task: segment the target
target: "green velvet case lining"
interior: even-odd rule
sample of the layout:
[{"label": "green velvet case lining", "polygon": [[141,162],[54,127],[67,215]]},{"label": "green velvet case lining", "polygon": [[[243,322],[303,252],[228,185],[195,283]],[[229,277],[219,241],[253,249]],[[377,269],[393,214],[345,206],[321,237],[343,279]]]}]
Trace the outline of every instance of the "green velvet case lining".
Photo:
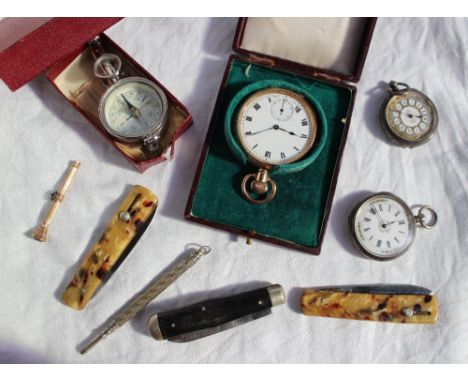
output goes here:
[{"label": "green velvet case lining", "polygon": [[[223,96],[214,125],[214,131],[193,200],[191,215],[201,219],[247,231],[254,231],[259,234],[311,248],[318,246],[326,204],[344,130],[345,122],[353,94],[350,89],[325,83],[291,73],[246,62],[238,59],[234,59],[228,72]],[[242,195],[240,185],[245,174],[256,172],[254,165],[240,163],[232,153],[226,141],[224,130],[224,118],[230,102],[239,91],[247,85],[261,80],[276,80],[285,81],[302,88],[313,96],[321,105],[327,120],[329,133],[322,152],[314,162],[302,171],[274,177],[278,187],[276,196],[271,202],[263,205],[255,205],[248,202]]]},{"label": "green velvet case lining", "polygon": [[242,164],[247,164],[248,160],[247,156],[238,143],[238,138],[234,136],[233,126],[237,117],[238,108],[243,100],[255,92],[268,88],[283,88],[303,95],[306,100],[313,106],[316,111],[318,120],[317,138],[311,150],[304,158],[292,163],[276,166],[269,172],[271,176],[287,174],[294,172],[301,171],[312,163],[320,154],[328,138],[328,124],[323,110],[321,106],[312,95],[306,92],[304,88],[294,85],[289,82],[278,80],[269,80],[268,79],[254,82],[241,89],[232,99],[225,114],[224,125],[226,139],[229,147],[233,153]]}]

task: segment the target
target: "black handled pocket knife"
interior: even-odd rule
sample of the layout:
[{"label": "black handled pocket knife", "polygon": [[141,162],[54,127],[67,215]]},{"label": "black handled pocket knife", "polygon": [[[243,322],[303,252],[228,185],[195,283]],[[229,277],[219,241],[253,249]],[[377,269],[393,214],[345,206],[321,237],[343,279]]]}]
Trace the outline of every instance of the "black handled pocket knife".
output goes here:
[{"label": "black handled pocket knife", "polygon": [[284,303],[285,299],[283,288],[276,284],[234,295],[202,301],[192,305],[152,315],[149,319],[148,326],[150,335],[157,340],[167,340],[175,342],[188,342],[220,332],[265,316],[271,313],[271,308]]}]

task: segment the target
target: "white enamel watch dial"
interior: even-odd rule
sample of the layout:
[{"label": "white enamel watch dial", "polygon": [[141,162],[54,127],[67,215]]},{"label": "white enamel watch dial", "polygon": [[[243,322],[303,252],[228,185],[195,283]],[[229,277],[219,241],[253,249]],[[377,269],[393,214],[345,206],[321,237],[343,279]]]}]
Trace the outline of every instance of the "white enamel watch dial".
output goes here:
[{"label": "white enamel watch dial", "polygon": [[166,119],[167,111],[167,100],[163,92],[152,81],[137,77],[130,77],[119,81],[107,90],[101,100],[99,108],[99,114],[104,126],[109,133],[121,139],[128,140],[140,139],[157,135],[162,128]]},{"label": "white enamel watch dial", "polygon": [[433,103],[429,98],[419,91],[411,88],[405,84],[392,81],[390,84],[390,98],[384,103],[381,117],[384,128],[389,135],[400,144],[408,146],[414,146],[423,143],[429,139],[437,127],[438,120],[437,111]]},{"label": "white enamel watch dial", "polygon": [[316,139],[318,122],[316,112],[302,95],[282,88],[273,87],[258,91],[249,96],[242,104],[237,116],[235,129],[239,143],[250,161],[259,168],[257,173],[247,174],[244,178],[241,185],[242,194],[250,202],[256,204],[263,204],[272,200],[276,192],[276,182],[270,178],[268,172],[276,166],[295,162],[305,156],[311,149]]},{"label": "white enamel watch dial", "polygon": [[317,131],[317,118],[314,111],[306,100],[300,95],[284,89],[276,88],[270,88],[255,93],[248,98],[241,107],[237,120],[237,134],[241,145],[253,163],[261,167],[270,168],[271,166],[291,163],[303,157],[311,148],[315,140]]},{"label": "white enamel watch dial", "polygon": [[[369,197],[357,205],[350,217],[350,228],[353,240],[359,250],[366,256],[379,260],[389,260],[399,256],[408,250],[414,241],[415,237],[416,223],[420,223],[423,227],[432,228],[435,224],[437,220],[437,216],[432,208],[426,206],[420,209],[416,218],[406,203],[398,197],[390,193],[382,192]],[[433,217],[431,224],[426,224],[426,218],[425,211],[429,212]]]}]

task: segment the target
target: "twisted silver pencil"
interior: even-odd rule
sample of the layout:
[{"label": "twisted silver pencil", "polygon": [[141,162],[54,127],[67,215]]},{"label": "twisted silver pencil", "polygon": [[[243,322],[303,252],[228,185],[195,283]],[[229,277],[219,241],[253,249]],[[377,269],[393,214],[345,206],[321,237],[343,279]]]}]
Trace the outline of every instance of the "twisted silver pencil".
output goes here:
[{"label": "twisted silver pencil", "polygon": [[86,346],[80,350],[80,354],[85,354],[100,341],[122,326],[142,310],[153,300],[199,260],[203,256],[207,254],[212,250],[207,246],[201,246],[200,248],[192,252],[176,264],[163,275],[145,288],[132,299],[115,318],[110,321],[103,331],[97,336]]}]

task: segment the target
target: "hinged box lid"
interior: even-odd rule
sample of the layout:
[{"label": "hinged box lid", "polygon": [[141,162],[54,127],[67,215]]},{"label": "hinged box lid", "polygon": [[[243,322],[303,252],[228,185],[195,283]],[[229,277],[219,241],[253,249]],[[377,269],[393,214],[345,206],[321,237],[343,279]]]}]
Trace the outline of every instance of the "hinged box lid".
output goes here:
[{"label": "hinged box lid", "polygon": [[121,17],[105,18],[6,18],[0,20],[0,78],[13,92],[49,68],[64,57],[80,49],[89,41],[103,31],[122,19]]},{"label": "hinged box lid", "polygon": [[365,61],[377,18],[256,18],[240,18],[233,44],[233,50],[262,64],[272,66],[280,65],[283,67],[299,69],[304,74],[341,81],[358,82],[360,78]]}]

